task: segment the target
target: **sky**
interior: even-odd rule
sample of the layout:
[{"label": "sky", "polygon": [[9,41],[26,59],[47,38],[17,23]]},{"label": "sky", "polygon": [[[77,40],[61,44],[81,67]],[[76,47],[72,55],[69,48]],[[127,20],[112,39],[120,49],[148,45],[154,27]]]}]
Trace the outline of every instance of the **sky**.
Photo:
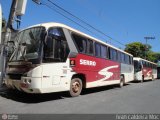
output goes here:
[{"label": "sky", "polygon": [[[53,8],[51,9],[44,5],[39,5],[35,4],[32,0],[28,0],[25,14],[22,16],[21,29],[23,29],[32,25],[49,22],[57,22],[65,24],[78,30],[97,38],[114,46],[123,49],[125,48],[124,44],[125,45],[134,42],[140,42],[146,44],[144,37],[155,37],[155,40],[148,40],[148,44],[152,46],[152,51],[156,52],[160,52],[160,0],[50,0],[52,1],[61,7],[89,24],[95,28],[103,32],[106,36],[105,36],[90,28],[90,27],[76,19],[66,14],[65,15],[71,19],[72,19],[86,28],[90,30],[89,31],[69,20],[64,17],[56,12],[55,11],[55,7],[47,0],[40,0]],[[11,4],[12,0],[0,0],[1,6],[2,4],[3,15],[7,20],[8,18]],[[118,41],[124,45],[120,45],[117,41]],[[112,39],[108,38],[111,37]]]}]

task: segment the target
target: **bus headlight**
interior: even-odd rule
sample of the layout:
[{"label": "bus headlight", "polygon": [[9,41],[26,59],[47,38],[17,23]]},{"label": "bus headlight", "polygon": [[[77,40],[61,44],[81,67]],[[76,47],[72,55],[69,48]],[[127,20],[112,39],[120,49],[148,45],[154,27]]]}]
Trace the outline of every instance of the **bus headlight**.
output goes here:
[{"label": "bus headlight", "polygon": [[28,83],[30,84],[31,83],[31,79],[28,79]]},{"label": "bus headlight", "polygon": [[23,82],[26,83],[31,84],[32,80],[29,78],[23,78]]},{"label": "bus headlight", "polygon": [[24,79],[24,83],[27,83],[27,79]]}]

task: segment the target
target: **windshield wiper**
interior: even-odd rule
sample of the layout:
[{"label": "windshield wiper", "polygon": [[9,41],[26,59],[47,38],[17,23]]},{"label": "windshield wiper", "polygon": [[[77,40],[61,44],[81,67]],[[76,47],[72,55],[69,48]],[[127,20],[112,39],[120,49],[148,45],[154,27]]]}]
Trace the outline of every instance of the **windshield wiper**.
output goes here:
[{"label": "windshield wiper", "polygon": [[35,42],[36,40],[32,32],[30,30],[29,34],[30,38],[34,40]]},{"label": "windshield wiper", "polygon": [[[21,44],[21,47],[23,46],[24,47],[23,50],[24,51],[20,51],[22,55],[21,58],[22,56],[23,60],[27,61],[26,57],[25,59],[26,48],[26,44],[27,46],[26,42],[25,42]],[[21,49],[22,49],[22,48],[21,48]]]}]

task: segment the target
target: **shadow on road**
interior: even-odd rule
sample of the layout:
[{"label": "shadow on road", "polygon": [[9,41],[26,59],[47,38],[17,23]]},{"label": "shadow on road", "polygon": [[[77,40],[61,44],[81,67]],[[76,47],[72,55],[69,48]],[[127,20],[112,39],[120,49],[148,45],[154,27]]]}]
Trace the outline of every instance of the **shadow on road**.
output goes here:
[{"label": "shadow on road", "polygon": [[[104,91],[109,90],[113,90],[117,89],[118,90],[119,89],[123,89],[123,87],[121,88],[118,86],[120,85],[107,85],[109,86],[105,86],[93,88],[85,89],[83,90],[82,95],[92,94],[93,93],[94,94],[95,93]],[[126,83],[124,87],[130,85],[131,84]]]},{"label": "shadow on road", "polygon": [[[50,101],[64,99],[69,97],[67,93],[67,92],[52,93],[42,94],[29,94],[15,90],[8,90],[1,92],[0,91],[0,96],[5,98],[10,99],[17,102],[32,104],[33,103],[38,103]],[[86,89],[82,91],[82,95],[86,95],[90,94],[104,91],[109,90],[122,89],[117,85],[111,85],[107,86],[99,87],[94,88]],[[126,86],[130,84],[126,84],[125,86]]]},{"label": "shadow on road", "polygon": [[22,92],[20,92],[16,90],[6,90],[8,91],[0,92],[0,96],[5,98],[13,100],[18,102],[27,103],[32,103],[30,104],[35,103],[39,103],[43,102],[57,100],[66,98],[65,97],[65,93],[57,93],[41,94],[29,94]]},{"label": "shadow on road", "polygon": [[156,80],[144,80],[143,82],[139,81],[131,81],[131,83],[143,83],[155,81]]}]

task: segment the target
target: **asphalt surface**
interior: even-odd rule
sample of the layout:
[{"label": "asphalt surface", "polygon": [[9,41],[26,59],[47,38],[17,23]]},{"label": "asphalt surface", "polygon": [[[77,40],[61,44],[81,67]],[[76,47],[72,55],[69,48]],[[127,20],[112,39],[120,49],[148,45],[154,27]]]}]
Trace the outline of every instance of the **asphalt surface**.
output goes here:
[{"label": "asphalt surface", "polygon": [[0,114],[4,113],[17,114],[52,114],[105,114],[116,113],[116,114],[120,113],[124,114],[129,113],[135,114],[138,113],[145,113],[149,114],[154,113],[160,113],[160,80],[156,80],[154,81],[147,81],[143,83],[135,83],[133,82],[128,84],[122,88],[119,88],[119,87],[115,85],[89,89],[88,89],[82,92],[84,93],[78,97],[73,97],[75,98],[68,97],[66,93],[57,93],[38,95],[32,95],[19,92],[16,91],[6,90],[0,92]]}]

